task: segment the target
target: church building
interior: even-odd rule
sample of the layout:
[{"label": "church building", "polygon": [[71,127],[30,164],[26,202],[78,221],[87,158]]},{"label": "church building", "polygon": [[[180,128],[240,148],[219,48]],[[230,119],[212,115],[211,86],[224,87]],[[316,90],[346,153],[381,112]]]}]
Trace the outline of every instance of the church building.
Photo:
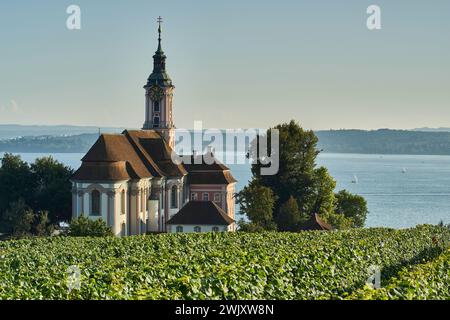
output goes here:
[{"label": "church building", "polygon": [[126,130],[121,134],[102,134],[83,158],[81,167],[72,175],[72,204],[73,218],[84,215],[92,219],[103,219],[112,229],[114,234],[118,236],[138,235],[148,233],[235,231],[235,204],[234,197],[236,181],[227,167],[217,161],[213,165],[206,164],[202,155],[192,155],[192,164],[175,164],[171,157],[175,144],[175,130],[173,108],[173,96],[175,87],[166,71],[166,58],[161,45],[161,20],[159,19],[158,49],[153,57],[154,63],[153,70],[145,86],[145,120],[142,130]]}]

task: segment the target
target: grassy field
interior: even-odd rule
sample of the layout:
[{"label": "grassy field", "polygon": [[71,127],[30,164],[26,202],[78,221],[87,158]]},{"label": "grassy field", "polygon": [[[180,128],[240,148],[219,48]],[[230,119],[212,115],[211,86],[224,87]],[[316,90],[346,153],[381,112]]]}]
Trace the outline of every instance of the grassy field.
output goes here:
[{"label": "grassy field", "polygon": [[[273,233],[259,234],[231,233],[191,234],[164,234],[151,236],[120,238],[72,238],[60,237],[0,242],[0,299],[350,299],[424,299],[428,298],[449,299],[449,249],[450,230],[440,227],[420,226],[415,228],[403,230],[379,229],[364,229],[336,232]],[[375,269],[380,269],[382,289],[374,290],[366,286],[367,280]]]}]

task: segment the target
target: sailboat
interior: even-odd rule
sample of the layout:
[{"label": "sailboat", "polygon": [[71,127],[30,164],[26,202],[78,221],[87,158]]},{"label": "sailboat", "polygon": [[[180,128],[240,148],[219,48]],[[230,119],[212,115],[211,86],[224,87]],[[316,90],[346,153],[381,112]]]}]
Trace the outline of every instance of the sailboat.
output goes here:
[{"label": "sailboat", "polygon": [[404,174],[407,172],[406,168],[403,168],[402,170],[402,174],[403,172]]},{"label": "sailboat", "polygon": [[352,181],[352,183],[357,184],[358,182],[358,178],[355,174],[354,177]]}]

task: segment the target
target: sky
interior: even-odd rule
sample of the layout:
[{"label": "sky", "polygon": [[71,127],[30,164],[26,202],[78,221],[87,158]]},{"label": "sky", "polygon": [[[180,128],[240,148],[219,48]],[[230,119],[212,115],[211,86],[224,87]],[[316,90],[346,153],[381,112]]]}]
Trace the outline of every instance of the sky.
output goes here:
[{"label": "sky", "polygon": [[[144,121],[144,85],[152,69],[152,57],[157,46],[157,16],[163,16],[163,48],[167,56],[167,68],[176,88],[174,99],[174,117],[177,128],[192,128],[195,121],[203,121],[204,128],[265,128],[294,119],[307,129],[335,129],[346,128],[369,129],[385,128],[450,127],[450,1],[446,0],[326,0],[276,0],[231,0],[223,1],[201,0],[186,1],[120,0],[20,0],[0,2],[0,124],[26,124],[49,125],[64,124],[140,128]],[[67,7],[73,3],[81,8],[81,30],[70,30],[66,28]],[[381,8],[381,30],[369,30],[366,25],[368,6],[374,4]]]}]

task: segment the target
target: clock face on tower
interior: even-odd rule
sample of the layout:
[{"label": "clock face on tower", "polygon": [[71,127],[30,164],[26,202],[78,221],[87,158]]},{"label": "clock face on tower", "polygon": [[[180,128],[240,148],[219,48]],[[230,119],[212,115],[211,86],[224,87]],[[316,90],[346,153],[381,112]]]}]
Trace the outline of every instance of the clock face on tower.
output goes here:
[{"label": "clock face on tower", "polygon": [[150,88],[149,95],[152,101],[157,101],[161,100],[164,95],[164,92],[162,88],[158,86],[154,86]]}]

